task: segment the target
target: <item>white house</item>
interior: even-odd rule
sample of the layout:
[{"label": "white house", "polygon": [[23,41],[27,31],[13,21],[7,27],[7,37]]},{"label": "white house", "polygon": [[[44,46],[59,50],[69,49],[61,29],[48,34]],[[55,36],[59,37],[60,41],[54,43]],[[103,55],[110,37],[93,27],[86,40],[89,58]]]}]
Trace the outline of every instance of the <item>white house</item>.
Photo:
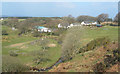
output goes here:
[{"label": "white house", "polygon": [[94,25],[99,24],[96,22],[91,23]]},{"label": "white house", "polygon": [[58,24],[58,28],[70,28],[76,26],[83,26],[81,24],[75,23],[73,24],[65,24],[65,26],[63,26],[60,24]]},{"label": "white house", "polygon": [[63,26],[60,24],[58,24],[58,28],[62,28]]},{"label": "white house", "polygon": [[50,29],[42,26],[38,26],[35,28],[37,28],[39,32],[52,32]]},{"label": "white house", "polygon": [[81,25],[87,25],[85,26],[90,25],[96,25],[97,23],[97,22],[85,21],[81,22]]},{"label": "white house", "polygon": [[3,18],[0,19],[3,20]]},{"label": "white house", "polygon": [[13,32],[15,29],[16,31],[15,27],[12,27]]},{"label": "white house", "polygon": [[66,27],[69,28],[70,28],[74,26],[75,25],[71,24]]},{"label": "white house", "polygon": [[58,28],[69,28],[69,24],[67,23],[60,23],[62,24],[58,24]]}]

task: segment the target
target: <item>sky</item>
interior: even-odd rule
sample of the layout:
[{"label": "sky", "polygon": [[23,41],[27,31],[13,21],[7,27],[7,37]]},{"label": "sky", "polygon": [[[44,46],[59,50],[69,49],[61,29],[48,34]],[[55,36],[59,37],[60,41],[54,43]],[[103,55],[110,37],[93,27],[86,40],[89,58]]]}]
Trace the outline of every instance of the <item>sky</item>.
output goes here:
[{"label": "sky", "polygon": [[120,0],[0,0],[3,2],[118,2]]},{"label": "sky", "polygon": [[118,2],[2,2],[2,15],[10,16],[15,17],[23,16],[34,17],[61,17],[66,16],[70,14],[75,17],[82,15],[87,15],[96,17],[97,16],[102,13],[110,14],[109,15],[110,18],[114,18],[118,12]]}]

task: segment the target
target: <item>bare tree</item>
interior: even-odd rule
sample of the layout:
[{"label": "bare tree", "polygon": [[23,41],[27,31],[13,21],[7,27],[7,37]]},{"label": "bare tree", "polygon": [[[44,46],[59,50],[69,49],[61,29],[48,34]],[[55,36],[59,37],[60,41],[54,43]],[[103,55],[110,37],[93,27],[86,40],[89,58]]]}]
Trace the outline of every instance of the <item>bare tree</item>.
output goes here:
[{"label": "bare tree", "polygon": [[107,14],[103,14],[105,13],[98,15],[97,20],[99,23],[102,22],[106,21],[108,19],[109,15]]},{"label": "bare tree", "polygon": [[115,16],[114,21],[117,22],[118,22],[118,19],[120,19],[120,12]]},{"label": "bare tree", "polygon": [[61,55],[64,61],[67,60],[68,60],[75,56],[79,49],[81,42],[81,38],[84,33],[83,34],[84,29],[83,31],[84,28],[80,27],[71,27],[73,28],[68,29],[68,31],[65,38],[64,38],[62,46],[62,55]]},{"label": "bare tree", "polygon": [[96,21],[96,18],[91,16],[83,15],[82,16],[78,16],[76,20],[78,21],[76,22],[80,22],[80,23],[84,21]]},{"label": "bare tree", "polygon": [[64,17],[62,18],[64,22],[65,21],[68,22],[70,24],[75,22],[75,18],[71,15],[66,16],[68,17]]}]

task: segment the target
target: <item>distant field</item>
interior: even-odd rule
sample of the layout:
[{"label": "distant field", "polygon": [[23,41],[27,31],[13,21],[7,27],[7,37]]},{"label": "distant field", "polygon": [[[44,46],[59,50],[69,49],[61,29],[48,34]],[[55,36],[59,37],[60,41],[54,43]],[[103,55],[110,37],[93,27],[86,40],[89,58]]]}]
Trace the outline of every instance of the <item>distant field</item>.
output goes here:
[{"label": "distant field", "polygon": [[26,20],[27,19],[18,19],[19,22]]},{"label": "distant field", "polygon": [[[22,60],[23,63],[30,66],[37,66],[39,68],[47,67],[50,66],[56,62],[61,55],[61,45],[59,45],[55,39],[52,39],[48,38],[48,39],[50,42],[50,44],[54,44],[57,46],[53,47],[48,48],[46,54],[50,55],[47,57],[51,59],[50,61],[49,61],[38,65],[33,62],[33,60],[34,56],[30,54],[33,53],[35,51],[42,51],[42,50],[41,46],[36,45],[32,45],[29,43],[36,41],[34,40],[38,40],[42,38],[38,38],[32,37],[29,33],[28,35],[18,36],[17,33],[18,35],[18,30],[14,31],[10,30],[12,29],[6,26],[2,26],[2,30],[8,30],[6,31],[10,34],[7,36],[3,36],[4,39],[2,41],[2,49],[3,55],[9,55],[9,52],[12,50],[18,51],[16,52],[20,55],[16,56],[21,60]],[[106,26],[99,28],[92,28],[92,29],[88,27],[85,27],[84,31],[85,33],[82,37],[81,35],[82,39],[82,43],[80,47],[84,46],[85,45],[90,41],[96,38],[100,37],[107,36],[109,37],[111,41],[117,41],[118,39],[118,27]],[[24,21],[22,20],[20,19],[20,21]]]},{"label": "distant field", "polygon": [[107,37],[110,38],[111,41],[118,41],[118,27],[108,26],[103,26],[105,27],[96,28],[98,27],[92,28],[90,28],[88,27],[84,29],[84,33],[85,33],[82,37],[82,44],[83,42],[82,46],[87,44],[88,42],[97,38],[103,37]]}]

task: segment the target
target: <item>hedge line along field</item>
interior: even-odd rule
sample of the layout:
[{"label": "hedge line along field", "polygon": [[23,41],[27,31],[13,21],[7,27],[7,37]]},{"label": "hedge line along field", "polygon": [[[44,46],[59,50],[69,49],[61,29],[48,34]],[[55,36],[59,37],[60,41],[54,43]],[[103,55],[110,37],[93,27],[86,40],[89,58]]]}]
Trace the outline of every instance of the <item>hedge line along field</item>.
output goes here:
[{"label": "hedge line along field", "polygon": [[[43,68],[48,67],[52,65],[60,58],[61,54],[61,48],[62,46],[58,43],[56,39],[52,38],[44,38],[48,40],[47,44],[46,42],[45,45],[45,46],[38,43],[35,41],[38,41],[42,39],[42,37],[34,37],[30,34],[32,33],[25,34],[27,35],[18,36],[18,32],[20,31],[16,30],[14,31],[12,30],[11,29],[11,28],[6,26],[2,26],[2,30],[6,30],[8,33],[8,35],[2,36],[2,54],[5,56],[10,56],[11,53],[15,55],[18,55],[16,56],[12,56],[15,57],[21,60],[23,64],[30,66],[33,66],[39,68]],[[82,47],[89,43],[91,41],[97,38],[105,37],[105,36],[109,37],[111,41],[118,41],[118,27],[106,26],[104,26],[99,28],[95,27],[92,28],[88,27],[84,27],[84,32],[85,34],[81,36],[82,45],[81,43],[80,46],[81,47]],[[45,57],[40,57],[38,57],[42,54],[38,54],[35,56],[36,51],[37,52],[41,52],[40,53],[43,51],[43,47],[46,47],[44,51],[45,53]],[[40,62],[39,58],[41,59],[42,58],[42,63]],[[59,37],[58,35],[57,38]],[[55,46],[50,46],[53,45]],[[64,37],[63,38],[64,40]],[[37,58],[39,59],[36,59]],[[44,58],[46,59],[43,59]]]}]

